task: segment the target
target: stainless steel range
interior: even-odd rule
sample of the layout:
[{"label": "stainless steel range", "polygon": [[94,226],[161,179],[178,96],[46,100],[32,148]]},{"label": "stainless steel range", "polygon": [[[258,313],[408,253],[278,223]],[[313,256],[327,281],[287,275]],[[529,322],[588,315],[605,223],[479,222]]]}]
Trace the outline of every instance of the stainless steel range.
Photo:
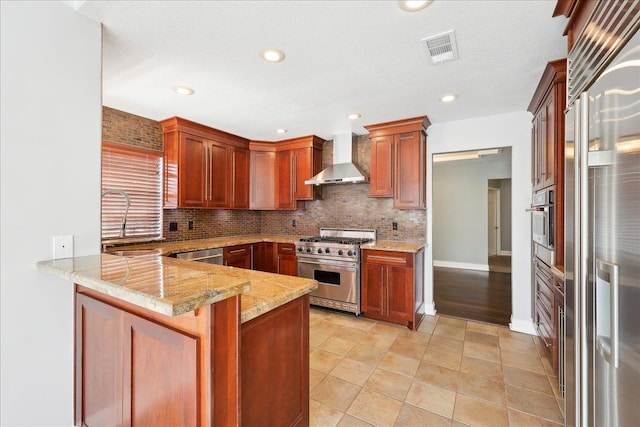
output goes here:
[{"label": "stainless steel range", "polygon": [[320,236],[300,239],[296,244],[296,250],[298,261],[298,276],[317,280],[319,284],[318,288],[310,294],[310,302],[314,305],[328,307],[354,313],[358,316],[361,312],[360,293],[361,289],[360,276],[360,244],[376,240],[376,230],[370,229],[348,229],[320,228]]}]

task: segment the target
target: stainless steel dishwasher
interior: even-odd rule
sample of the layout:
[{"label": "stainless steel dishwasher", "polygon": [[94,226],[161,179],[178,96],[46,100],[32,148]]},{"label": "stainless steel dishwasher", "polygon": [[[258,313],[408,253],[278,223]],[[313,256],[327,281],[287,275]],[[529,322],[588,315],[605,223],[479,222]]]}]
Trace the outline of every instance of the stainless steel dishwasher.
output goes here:
[{"label": "stainless steel dishwasher", "polygon": [[209,249],[179,253],[175,254],[176,258],[191,261],[205,262],[205,263],[221,265],[223,264],[223,248],[212,248],[214,249]]}]

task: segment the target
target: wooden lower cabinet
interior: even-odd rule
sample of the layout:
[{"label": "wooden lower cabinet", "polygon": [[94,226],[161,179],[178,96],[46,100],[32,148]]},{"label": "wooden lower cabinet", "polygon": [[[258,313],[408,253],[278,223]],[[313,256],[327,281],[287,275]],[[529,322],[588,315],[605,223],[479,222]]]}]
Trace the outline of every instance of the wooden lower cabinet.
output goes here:
[{"label": "wooden lower cabinet", "polygon": [[238,245],[226,247],[223,248],[223,264],[227,266],[248,269],[252,268],[252,244],[245,244],[243,245]]},{"label": "wooden lower cabinet", "polygon": [[362,293],[361,297],[363,314],[367,317],[405,325],[412,330],[416,330],[423,316],[423,250],[417,254],[409,253],[372,250],[363,250],[362,275]]},{"label": "wooden lower cabinet", "polygon": [[309,296],[303,296],[257,318],[242,324],[241,335],[242,348],[241,352],[242,378],[242,426],[309,426]]},{"label": "wooden lower cabinet", "polygon": [[558,374],[563,352],[562,325],[564,314],[564,288],[563,281],[552,274],[550,267],[545,264],[540,260],[536,260],[535,267],[535,288],[536,292],[535,309],[535,322],[538,336],[545,350],[544,354],[548,359],[552,367],[554,373]]},{"label": "wooden lower cabinet", "polygon": [[277,243],[273,242],[260,242],[253,244],[253,269],[255,270],[273,273],[277,273]]},{"label": "wooden lower cabinet", "polygon": [[278,274],[294,276],[298,276],[298,266],[297,257],[295,251],[295,245],[291,244],[279,243],[277,246],[278,255],[277,262],[277,270]]}]

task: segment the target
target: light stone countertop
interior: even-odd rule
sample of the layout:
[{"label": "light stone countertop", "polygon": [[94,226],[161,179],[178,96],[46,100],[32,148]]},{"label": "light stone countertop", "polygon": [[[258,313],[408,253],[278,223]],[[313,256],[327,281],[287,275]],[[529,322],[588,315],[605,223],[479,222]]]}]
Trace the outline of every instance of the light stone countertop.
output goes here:
[{"label": "light stone countertop", "polygon": [[381,240],[377,240],[376,242],[364,244],[359,247],[363,249],[392,251],[413,253],[417,253],[425,247],[425,243],[417,241],[397,241]]},{"label": "light stone countertop", "polygon": [[156,255],[125,257],[103,254],[88,256],[37,262],[37,268],[69,281],[123,300],[164,315],[175,316],[241,294],[241,321],[245,322],[310,292],[317,287],[317,282],[313,280],[196,262],[180,260]]}]

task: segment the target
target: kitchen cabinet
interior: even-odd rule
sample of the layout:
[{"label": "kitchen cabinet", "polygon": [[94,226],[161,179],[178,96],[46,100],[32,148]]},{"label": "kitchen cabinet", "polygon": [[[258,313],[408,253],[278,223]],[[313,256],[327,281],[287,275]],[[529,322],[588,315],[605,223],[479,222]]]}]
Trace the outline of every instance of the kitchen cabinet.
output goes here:
[{"label": "kitchen cabinet", "polygon": [[75,341],[75,425],[137,425],[144,426],[167,425],[233,425],[239,421],[239,408],[236,401],[240,396],[237,382],[239,361],[238,342],[240,334],[239,316],[239,296],[215,304],[216,312],[209,308],[174,317],[163,316],[76,285],[75,314],[76,318]]},{"label": "kitchen cabinet", "polygon": [[273,242],[261,242],[252,244],[253,250],[253,269],[255,270],[273,273],[277,273],[278,270],[277,265],[277,243]]},{"label": "kitchen cabinet", "polygon": [[250,144],[250,209],[261,210],[275,210],[275,200],[276,182],[275,184],[276,158],[275,147],[270,143],[258,142],[252,141]]},{"label": "kitchen cabinet", "polygon": [[239,245],[224,247],[223,250],[223,264],[226,266],[249,269],[251,269],[253,264],[252,259],[252,244],[245,244],[243,245]]},{"label": "kitchen cabinet", "polygon": [[298,274],[297,257],[295,251],[295,244],[290,244],[278,243],[277,246],[277,269],[278,274],[288,275],[293,276],[297,276]]},{"label": "kitchen cabinet", "polygon": [[164,134],[164,159],[165,163],[164,180],[164,208],[242,208],[247,207],[249,170],[247,157],[248,141],[243,138],[176,117],[161,121]]},{"label": "kitchen cabinet", "polygon": [[276,184],[277,188],[276,197],[276,208],[280,210],[292,210],[304,208],[304,202],[295,200],[294,196],[296,179],[295,175],[293,151],[287,149],[286,151],[276,151]]},{"label": "kitchen cabinet", "polygon": [[362,284],[361,299],[363,315],[371,318],[405,325],[412,330],[416,330],[422,319],[424,311],[423,282],[423,249],[418,254],[401,252],[370,250],[362,250]]},{"label": "kitchen cabinet", "polygon": [[426,116],[409,119],[365,126],[369,132],[371,167],[370,197],[393,197],[395,209],[426,209],[426,128],[431,124]]},{"label": "kitchen cabinet", "polygon": [[540,260],[536,259],[534,262],[535,282],[535,323],[539,338],[544,350],[544,354],[549,361],[554,373],[558,374],[563,352],[563,333],[564,310],[564,287],[563,280],[552,274],[550,267]]}]

